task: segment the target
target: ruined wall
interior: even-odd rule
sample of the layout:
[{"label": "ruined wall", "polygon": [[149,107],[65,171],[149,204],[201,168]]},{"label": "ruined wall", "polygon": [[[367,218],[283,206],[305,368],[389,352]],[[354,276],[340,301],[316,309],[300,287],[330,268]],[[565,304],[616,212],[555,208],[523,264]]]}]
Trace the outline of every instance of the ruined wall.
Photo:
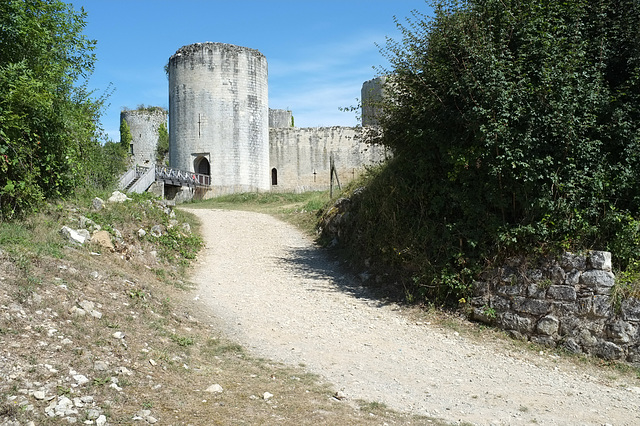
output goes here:
[{"label": "ruined wall", "polygon": [[169,60],[169,74],[170,166],[177,169],[211,175],[212,190],[216,195],[233,192],[264,190],[270,190],[269,173],[269,155],[267,61],[261,53],[254,49],[219,43],[199,43],[182,47]]},{"label": "ruined wall", "polygon": [[167,110],[158,107],[133,110],[125,110],[121,112],[120,119],[125,120],[130,129],[132,140],[132,151],[134,163],[147,167],[156,163],[156,154],[159,134],[158,130],[161,124],[167,124]]},{"label": "ruined wall", "polygon": [[270,143],[271,185],[272,191],[292,191],[301,192],[311,190],[326,190],[330,184],[330,159],[332,152],[340,183],[343,185],[359,175],[366,165],[371,165],[382,161],[386,155],[386,150],[379,145],[366,143],[371,137],[371,129],[344,127],[321,127],[317,128],[270,128],[269,133]]},{"label": "ruined wall", "polygon": [[485,272],[481,280],[475,283],[475,296],[470,302],[473,319],[493,324],[506,330],[515,337],[554,347],[559,346],[576,353],[587,353],[607,359],[622,360],[636,364],[640,363],[640,339],[638,333],[640,326],[640,300],[626,299],[617,306],[611,293],[616,279],[611,270],[611,254],[607,252],[593,251],[585,255],[566,253],[559,259],[551,259],[536,265],[528,265],[524,259],[510,259],[504,266]]},{"label": "ruined wall", "polygon": [[288,110],[278,109],[269,109],[269,128],[288,128],[292,127],[293,120],[292,111]]}]

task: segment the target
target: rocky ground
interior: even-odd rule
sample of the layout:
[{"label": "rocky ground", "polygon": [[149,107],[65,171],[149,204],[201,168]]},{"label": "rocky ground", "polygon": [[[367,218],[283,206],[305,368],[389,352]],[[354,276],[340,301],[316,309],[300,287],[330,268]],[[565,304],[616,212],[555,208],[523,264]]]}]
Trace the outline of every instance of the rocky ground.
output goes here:
[{"label": "rocky ground", "polygon": [[392,413],[377,404],[350,404],[331,385],[301,368],[251,356],[236,342],[229,340],[193,302],[196,295],[187,278],[187,270],[179,266],[190,253],[183,242],[192,240],[188,217],[155,200],[131,201],[123,197],[118,201],[82,206],[51,206],[48,213],[13,224],[0,224],[0,426],[78,424],[97,425],[134,424],[183,425],[240,424],[291,425],[344,424],[424,424],[433,420]]},{"label": "rocky ground", "polygon": [[268,216],[254,213],[191,209],[202,221],[206,247],[197,264],[193,279],[198,286],[192,301],[203,320],[218,324],[225,332],[257,354],[293,365],[304,365],[307,370],[321,375],[336,385],[347,400],[365,399],[385,404],[396,410],[481,425],[488,424],[629,425],[640,424],[640,384],[637,377],[575,361],[545,350],[533,351],[523,345],[492,338],[489,332],[477,334],[456,331],[433,324],[427,319],[409,315],[400,306],[371,298],[358,280],[343,271],[338,261],[333,260],[295,229]]}]

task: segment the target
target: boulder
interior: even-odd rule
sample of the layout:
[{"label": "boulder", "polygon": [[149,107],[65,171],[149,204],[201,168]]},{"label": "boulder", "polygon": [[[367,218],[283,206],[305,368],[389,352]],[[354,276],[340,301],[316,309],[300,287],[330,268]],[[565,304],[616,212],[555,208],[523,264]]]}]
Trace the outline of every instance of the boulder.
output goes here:
[{"label": "boulder", "polygon": [[115,190],[112,194],[107,201],[111,203],[119,203],[130,200],[132,199],[128,197],[127,198],[126,194],[120,193],[122,192]]},{"label": "boulder", "polygon": [[100,247],[108,249],[113,251],[115,248],[111,240],[110,234],[106,230],[95,231],[91,239],[92,243],[99,245]]},{"label": "boulder", "polygon": [[104,206],[104,201],[98,197],[95,197],[92,202],[92,209],[98,211],[100,211]]},{"label": "boulder", "polygon": [[86,242],[88,235],[88,231],[86,234],[70,228],[64,225],[60,232],[68,241],[74,244],[82,245]]}]

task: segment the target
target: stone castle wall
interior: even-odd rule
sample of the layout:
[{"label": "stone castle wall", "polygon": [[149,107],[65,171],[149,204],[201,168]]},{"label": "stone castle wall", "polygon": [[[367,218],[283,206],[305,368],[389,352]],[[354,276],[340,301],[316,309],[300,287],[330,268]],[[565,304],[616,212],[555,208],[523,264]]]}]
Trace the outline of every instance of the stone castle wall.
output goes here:
[{"label": "stone castle wall", "polygon": [[271,191],[291,191],[302,192],[312,190],[325,190],[329,188],[330,182],[330,158],[333,153],[334,162],[340,183],[344,185],[359,175],[366,166],[381,162],[386,158],[387,152],[382,146],[368,143],[370,129],[346,127],[320,127],[316,128],[273,128],[269,129],[271,176]]},{"label": "stone castle wall", "polygon": [[159,128],[164,122],[165,126],[167,122],[167,111],[162,108],[154,107],[154,108],[131,110],[125,110],[121,112],[120,119],[125,121],[130,129],[132,140],[132,145],[131,149],[134,163],[144,166],[150,166],[156,163],[156,156],[159,134]]},{"label": "stone castle wall", "polygon": [[617,306],[612,295],[615,277],[611,270],[611,254],[607,252],[593,251],[585,255],[566,253],[558,260],[549,260],[537,265],[528,265],[524,259],[510,259],[504,266],[485,272],[481,281],[475,282],[474,297],[470,302],[474,319],[495,325],[506,330],[514,337],[528,340],[552,347],[562,347],[574,353],[586,353],[607,359],[622,360],[636,364],[640,363],[640,301],[632,298],[624,300]]}]

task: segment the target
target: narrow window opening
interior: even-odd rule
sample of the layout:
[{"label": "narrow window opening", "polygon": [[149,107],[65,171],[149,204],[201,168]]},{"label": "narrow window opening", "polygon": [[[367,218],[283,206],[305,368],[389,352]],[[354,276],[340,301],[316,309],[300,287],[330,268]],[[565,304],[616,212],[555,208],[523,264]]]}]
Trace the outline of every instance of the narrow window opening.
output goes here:
[{"label": "narrow window opening", "polygon": [[276,168],[272,168],[271,173],[271,180],[272,185],[277,185],[277,170]]}]

